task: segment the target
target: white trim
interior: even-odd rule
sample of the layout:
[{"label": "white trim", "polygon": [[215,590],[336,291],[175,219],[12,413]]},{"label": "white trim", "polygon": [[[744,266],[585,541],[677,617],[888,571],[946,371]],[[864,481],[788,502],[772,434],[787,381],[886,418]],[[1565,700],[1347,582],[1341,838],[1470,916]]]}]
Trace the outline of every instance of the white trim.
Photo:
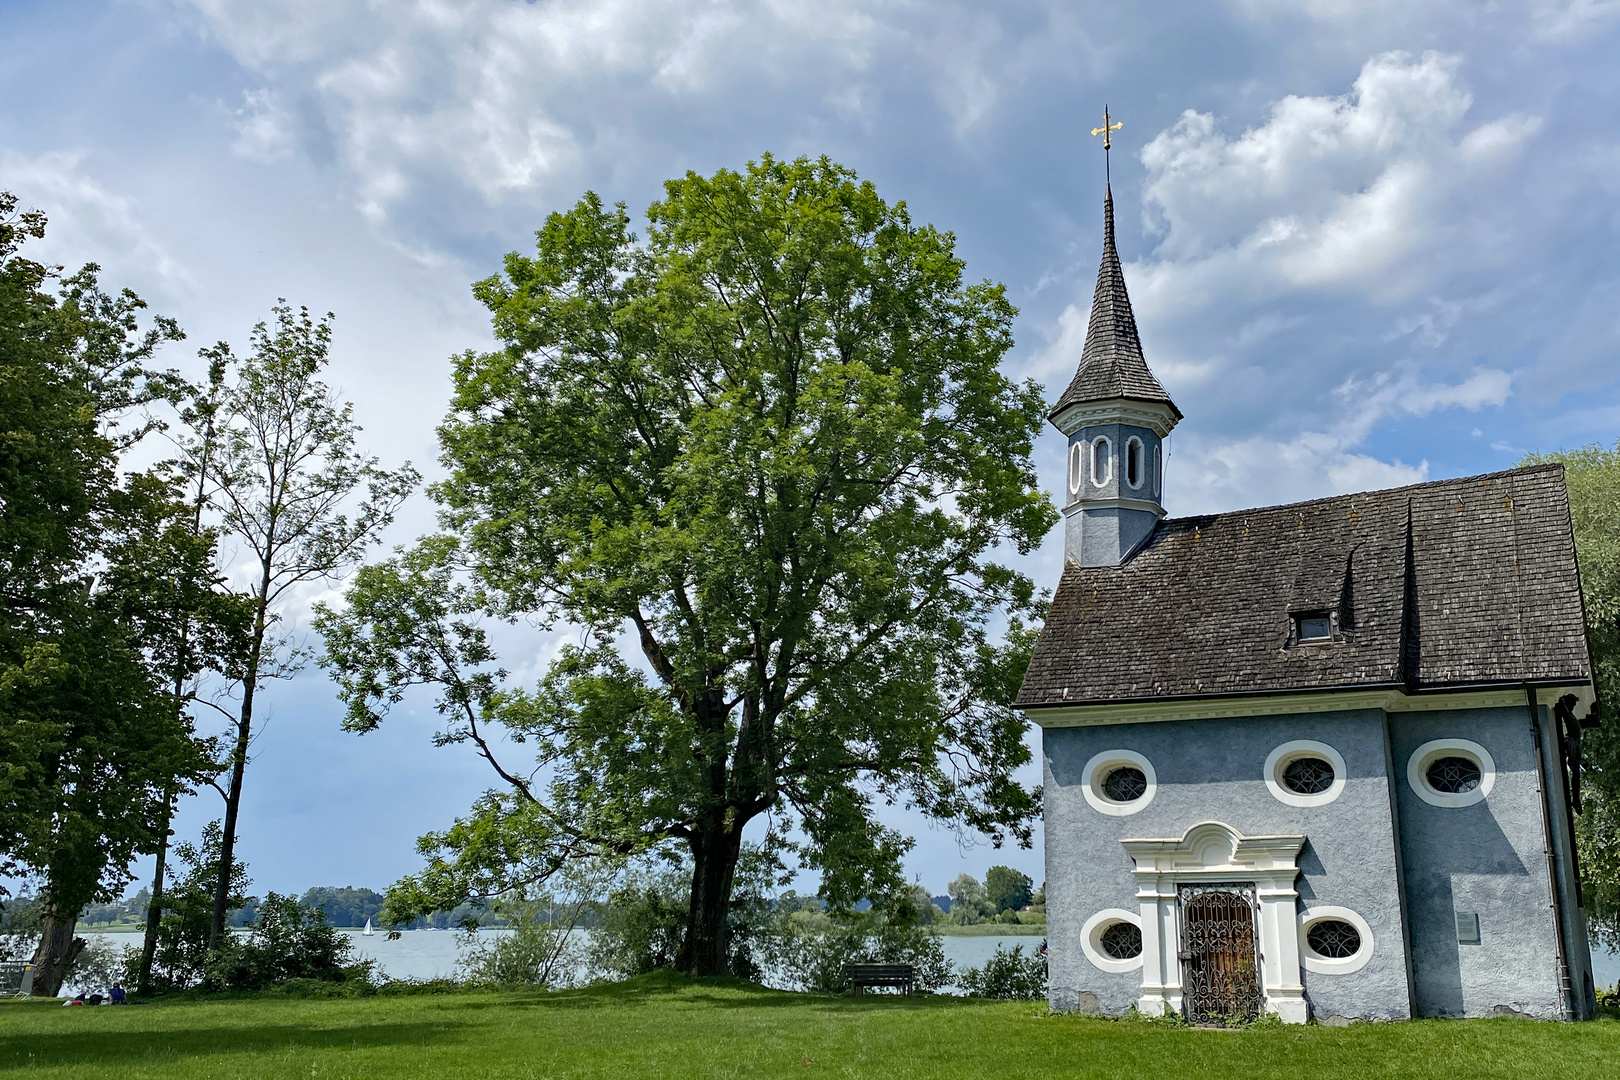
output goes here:
[{"label": "white trim", "polygon": [[1119,508],[1150,512],[1160,518],[1166,517],[1166,512],[1163,507],[1149,500],[1126,497],[1083,497],[1067,505],[1062,512],[1066,515],[1106,508]]},{"label": "white trim", "polygon": [[[1084,766],[1082,791],[1088,803],[1098,812],[1111,816],[1126,816],[1134,814],[1145,808],[1154,798],[1157,788],[1156,773],[1150,761],[1143,755],[1135,751],[1121,749],[1105,751],[1093,756]],[[1102,785],[1113,767],[1133,766],[1141,770],[1146,780],[1146,790],[1140,798],[1127,803],[1115,802],[1102,793]]]},{"label": "white trim", "polygon": [[[1322,974],[1348,974],[1361,970],[1371,960],[1375,946],[1374,936],[1368,922],[1357,913],[1347,908],[1329,905],[1311,906],[1298,914],[1298,946],[1302,964],[1307,971]],[[1342,920],[1354,926],[1360,938],[1361,947],[1356,954],[1346,958],[1331,958],[1320,956],[1310,950],[1307,938],[1309,925],[1326,919]]]},{"label": "white trim", "polygon": [[[1137,436],[1133,435],[1127,438],[1125,448],[1123,461],[1122,476],[1127,486],[1134,490],[1140,490],[1146,481],[1146,471],[1147,467],[1144,442]],[[1137,455],[1137,478],[1134,483],[1129,480],[1132,449],[1134,445]]]},{"label": "white trim", "polygon": [[1082,448],[1085,444],[1082,440],[1070,444],[1068,459],[1069,468],[1068,489],[1070,496],[1079,495],[1083,482],[1083,475]]},{"label": "white trim", "polygon": [[1162,438],[1168,435],[1178,422],[1173,408],[1166,404],[1119,398],[1079,403],[1067,407],[1050,419],[1064,435],[1069,436],[1082,427],[1111,423],[1119,423],[1147,428]]},{"label": "white trim", "polygon": [[1093,965],[1106,972],[1121,973],[1137,970],[1143,966],[1143,953],[1139,953],[1136,957],[1122,960],[1111,957],[1102,950],[1100,938],[1104,931],[1111,925],[1123,922],[1142,928],[1139,914],[1125,909],[1111,908],[1098,911],[1083,924],[1081,932],[1081,943],[1084,954]]},{"label": "white trim", "polygon": [[[1040,727],[1047,728],[1205,719],[1252,717],[1378,709],[1393,713],[1493,708],[1526,708],[1523,689],[1469,690],[1411,695],[1397,689],[1349,690],[1245,696],[1172,701],[1145,701],[1067,706],[1026,708],[1026,716]],[[1541,705],[1550,706],[1564,694],[1573,693],[1581,700],[1576,709],[1577,717],[1585,715],[1596,695],[1589,682],[1538,688],[1536,697]]]},{"label": "white trim", "polygon": [[1152,491],[1155,498],[1162,498],[1163,491],[1162,486],[1163,456],[1162,443],[1155,446],[1153,473],[1154,478]]},{"label": "white trim", "polygon": [[[1294,740],[1278,745],[1265,760],[1263,776],[1272,795],[1285,804],[1297,807],[1308,807],[1324,805],[1337,799],[1345,788],[1347,771],[1343,756],[1331,745],[1311,740]],[[1288,789],[1282,781],[1282,773],[1292,761],[1303,757],[1322,757],[1330,763],[1334,771],[1334,779],[1327,790],[1317,794],[1301,794]]]},{"label": "white trim", "polygon": [[1148,1016],[1181,1011],[1183,982],[1179,957],[1180,925],[1179,885],[1200,883],[1254,882],[1259,909],[1256,917],[1261,977],[1266,1009],[1288,1023],[1303,1023],[1307,1020],[1296,925],[1298,858],[1306,839],[1303,835],[1246,836],[1224,822],[1206,821],[1193,826],[1180,838],[1121,840],[1121,845],[1133,861],[1143,933],[1143,983],[1137,1009]]},{"label": "white trim", "polygon": [[[1106,487],[1113,478],[1113,447],[1111,439],[1105,435],[1099,435],[1090,440],[1089,463],[1090,479],[1093,486],[1100,488]],[[1105,464],[1099,479],[1099,453]]]},{"label": "white trim", "polygon": [[[1437,807],[1460,808],[1476,804],[1484,800],[1493,788],[1496,775],[1494,760],[1487,750],[1476,742],[1460,739],[1437,739],[1424,743],[1413,752],[1408,761],[1407,774],[1408,783],[1417,795],[1426,802]],[[1434,760],[1446,756],[1470,757],[1481,770],[1480,784],[1471,791],[1456,794],[1439,791],[1428,785],[1426,771]]]}]

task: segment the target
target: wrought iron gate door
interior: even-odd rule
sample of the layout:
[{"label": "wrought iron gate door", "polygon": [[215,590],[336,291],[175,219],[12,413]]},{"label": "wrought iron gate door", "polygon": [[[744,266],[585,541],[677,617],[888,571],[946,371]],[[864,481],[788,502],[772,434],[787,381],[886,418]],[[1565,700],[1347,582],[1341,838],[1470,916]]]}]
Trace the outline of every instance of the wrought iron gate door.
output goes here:
[{"label": "wrought iron gate door", "polygon": [[1190,1023],[1225,1023],[1258,1017],[1262,1002],[1256,945],[1255,892],[1254,885],[1217,885],[1183,886],[1179,891],[1182,916],[1182,946],[1179,955],[1182,962],[1184,1012]]}]

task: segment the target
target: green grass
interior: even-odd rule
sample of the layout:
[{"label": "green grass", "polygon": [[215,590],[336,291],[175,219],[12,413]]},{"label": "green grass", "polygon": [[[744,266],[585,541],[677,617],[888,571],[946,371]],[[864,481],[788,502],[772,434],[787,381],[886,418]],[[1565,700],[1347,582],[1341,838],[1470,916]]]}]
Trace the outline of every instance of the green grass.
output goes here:
[{"label": "green grass", "polygon": [[872,996],[860,999],[785,994],[727,980],[694,981],[660,974],[613,986],[558,993],[478,993],[301,1001],[275,996],[74,1009],[40,1001],[0,1004],[0,1076],[147,1078],[530,1078],[756,1078],[828,1076],[963,1080],[975,1077],[1226,1077],[1328,1080],[1343,1077],[1544,1077],[1559,1080],[1613,1076],[1620,1053],[1620,1021],[1566,1024],[1514,1020],[1432,1021],[1341,1028],[1261,1026],[1239,1031],[1190,1030],[1159,1024],[1050,1015],[1037,1004]]},{"label": "green grass", "polygon": [[1042,924],[996,924],[990,923],[963,925],[940,923],[930,927],[943,936],[1012,936],[1043,937],[1046,933],[1046,926]]}]

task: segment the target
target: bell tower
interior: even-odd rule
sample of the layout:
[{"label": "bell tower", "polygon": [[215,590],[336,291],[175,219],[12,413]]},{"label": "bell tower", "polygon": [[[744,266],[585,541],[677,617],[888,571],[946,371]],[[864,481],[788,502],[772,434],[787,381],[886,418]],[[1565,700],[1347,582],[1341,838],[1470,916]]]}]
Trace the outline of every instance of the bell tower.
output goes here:
[{"label": "bell tower", "polygon": [[[1049,413],[1050,421],[1069,438],[1063,505],[1066,560],[1085,566],[1119,566],[1139,548],[1165,513],[1163,506],[1163,440],[1183,416],[1145,362],[1115,243],[1114,212],[1110,181],[1105,194],[1103,252],[1080,361],[1075,376]],[[1105,126],[1092,133],[1105,135],[1105,152],[1114,126],[1105,111]]]}]

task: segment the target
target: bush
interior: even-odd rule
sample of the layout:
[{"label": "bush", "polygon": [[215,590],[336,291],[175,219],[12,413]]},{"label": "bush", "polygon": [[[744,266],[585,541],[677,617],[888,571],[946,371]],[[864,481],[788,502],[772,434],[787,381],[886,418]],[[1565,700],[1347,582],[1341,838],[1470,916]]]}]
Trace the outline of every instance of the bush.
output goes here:
[{"label": "bush", "polygon": [[916,969],[916,986],[924,990],[937,990],[952,981],[953,965],[944,957],[942,943],[936,931],[917,925],[914,910],[904,905],[892,914],[879,910],[835,916],[803,910],[780,919],[769,933],[759,935],[758,944],[764,982],[784,989],[834,993],[846,990],[845,966],[859,963],[911,963]]},{"label": "bush", "polygon": [[632,871],[621,886],[610,893],[593,928],[587,961],[595,972],[609,977],[626,978],[674,966],[688,920],[690,873],[682,864],[654,870]]},{"label": "bush", "polygon": [[1024,957],[1022,944],[1008,952],[1001,946],[983,967],[965,969],[957,983],[969,996],[1000,999],[1033,1000],[1045,998],[1047,994],[1047,965],[1045,957],[1035,954]]},{"label": "bush", "polygon": [[348,937],[328,924],[322,911],[303,907],[294,896],[269,893],[258,909],[258,921],[247,938],[229,937],[205,965],[209,985],[232,990],[257,990],[296,979],[335,983],[356,979],[369,984],[375,962],[352,962],[353,947]]},{"label": "bush", "polygon": [[492,911],[507,922],[507,931],[481,932],[477,926],[466,928],[457,944],[461,954],[459,966],[468,984],[478,986],[509,987],[565,987],[575,983],[583,959],[580,938],[574,930],[584,904],[555,905],[548,896],[533,900],[516,897],[493,903]]}]

